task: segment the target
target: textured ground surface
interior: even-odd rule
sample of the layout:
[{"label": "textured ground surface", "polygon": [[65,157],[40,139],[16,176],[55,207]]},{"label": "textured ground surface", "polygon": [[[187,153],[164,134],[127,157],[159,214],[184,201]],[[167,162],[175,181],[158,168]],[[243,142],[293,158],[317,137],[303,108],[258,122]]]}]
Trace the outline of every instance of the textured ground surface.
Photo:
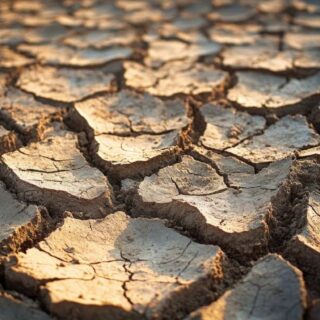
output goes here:
[{"label": "textured ground surface", "polygon": [[0,320],[45,320],[49,319],[94,320],[142,319],[147,320],[320,320],[320,2],[316,0],[158,0],[130,1],[70,0],[52,1],[2,0],[0,8]]}]

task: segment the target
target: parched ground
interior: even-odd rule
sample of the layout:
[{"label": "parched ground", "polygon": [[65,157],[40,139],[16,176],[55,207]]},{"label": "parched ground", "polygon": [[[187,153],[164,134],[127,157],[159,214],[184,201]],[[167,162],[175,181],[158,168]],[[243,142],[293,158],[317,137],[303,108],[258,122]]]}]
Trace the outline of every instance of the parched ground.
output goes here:
[{"label": "parched ground", "polygon": [[181,320],[320,320],[320,2],[316,0],[124,0],[33,0],[2,1],[0,5],[0,320]]}]

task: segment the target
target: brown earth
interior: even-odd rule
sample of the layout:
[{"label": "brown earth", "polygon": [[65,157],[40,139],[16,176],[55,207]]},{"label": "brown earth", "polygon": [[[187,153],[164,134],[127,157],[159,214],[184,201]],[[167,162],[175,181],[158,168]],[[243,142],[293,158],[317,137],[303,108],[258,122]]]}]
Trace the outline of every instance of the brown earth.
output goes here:
[{"label": "brown earth", "polygon": [[241,320],[320,320],[320,2],[309,0],[148,0],[138,1],[62,0],[4,1],[0,4],[0,320],[68,319],[73,320],[135,319],[158,320],[166,319]]}]

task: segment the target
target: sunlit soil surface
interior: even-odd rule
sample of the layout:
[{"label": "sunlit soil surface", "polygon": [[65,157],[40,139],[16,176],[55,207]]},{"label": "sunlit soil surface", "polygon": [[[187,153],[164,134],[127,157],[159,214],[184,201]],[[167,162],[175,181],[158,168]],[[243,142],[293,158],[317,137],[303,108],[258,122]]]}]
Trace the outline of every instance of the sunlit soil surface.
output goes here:
[{"label": "sunlit soil surface", "polygon": [[60,0],[10,1],[2,0],[0,7],[0,320],[38,320],[59,319],[82,320],[166,319],[211,320],[320,320],[320,2],[315,0],[160,0],[138,1]]}]

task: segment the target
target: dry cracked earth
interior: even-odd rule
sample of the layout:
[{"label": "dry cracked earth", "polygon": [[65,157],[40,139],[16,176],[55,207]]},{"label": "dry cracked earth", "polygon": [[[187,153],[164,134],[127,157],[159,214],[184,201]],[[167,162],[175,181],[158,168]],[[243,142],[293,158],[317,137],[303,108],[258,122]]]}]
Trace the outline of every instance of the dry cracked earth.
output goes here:
[{"label": "dry cracked earth", "polygon": [[320,320],[320,2],[316,0],[155,0],[143,1],[115,0],[3,1],[0,8],[0,320],[46,320],[53,319],[88,320],[142,319],[147,320]]}]

